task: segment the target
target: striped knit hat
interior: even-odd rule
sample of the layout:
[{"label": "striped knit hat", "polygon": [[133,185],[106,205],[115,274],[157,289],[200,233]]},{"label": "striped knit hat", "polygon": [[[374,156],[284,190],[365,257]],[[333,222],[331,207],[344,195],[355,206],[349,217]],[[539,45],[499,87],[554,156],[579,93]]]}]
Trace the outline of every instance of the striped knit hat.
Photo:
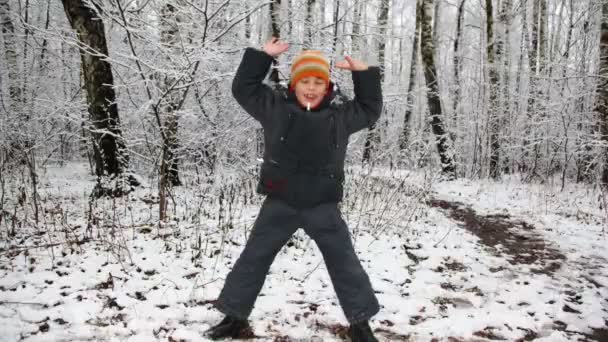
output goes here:
[{"label": "striped knit hat", "polygon": [[329,86],[329,60],[323,55],[321,51],[315,50],[305,50],[293,59],[291,69],[291,74],[290,89],[294,89],[297,82],[304,78],[312,76],[320,78],[324,80],[327,86]]}]

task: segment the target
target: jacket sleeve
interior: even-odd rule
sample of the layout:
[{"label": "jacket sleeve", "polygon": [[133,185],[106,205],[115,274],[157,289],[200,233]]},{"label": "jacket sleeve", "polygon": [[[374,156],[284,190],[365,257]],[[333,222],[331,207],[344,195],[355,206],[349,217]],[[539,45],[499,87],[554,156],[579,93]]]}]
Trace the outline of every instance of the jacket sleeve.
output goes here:
[{"label": "jacket sleeve", "polygon": [[277,96],[271,88],[263,82],[268,72],[273,59],[271,56],[262,51],[252,48],[247,48],[242,59],[232,83],[232,93],[237,102],[241,105],[244,110],[263,125],[268,121]]},{"label": "jacket sleeve", "polygon": [[362,71],[352,71],[352,75],[355,97],[345,103],[345,127],[349,135],[363,129],[371,127],[378,119],[382,110],[382,95],[380,77],[380,71],[378,67],[370,67],[366,70]]}]

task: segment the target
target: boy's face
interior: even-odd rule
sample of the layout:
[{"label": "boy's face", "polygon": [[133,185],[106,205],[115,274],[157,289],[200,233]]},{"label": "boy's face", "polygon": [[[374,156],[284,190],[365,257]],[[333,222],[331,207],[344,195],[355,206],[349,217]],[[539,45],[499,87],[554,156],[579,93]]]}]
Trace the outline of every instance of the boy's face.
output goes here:
[{"label": "boy's face", "polygon": [[316,108],[320,104],[327,92],[327,88],[326,84],[324,80],[320,78],[311,76],[300,79],[295,85],[294,89],[296,97],[300,105],[305,108]]}]

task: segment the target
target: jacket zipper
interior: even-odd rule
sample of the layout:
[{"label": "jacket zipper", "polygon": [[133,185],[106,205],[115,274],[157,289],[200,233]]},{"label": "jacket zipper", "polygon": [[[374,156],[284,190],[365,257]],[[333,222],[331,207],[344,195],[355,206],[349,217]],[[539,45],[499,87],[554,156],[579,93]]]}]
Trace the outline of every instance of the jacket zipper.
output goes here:
[{"label": "jacket zipper", "polygon": [[332,138],[333,147],[336,149],[338,148],[337,131],[337,126],[335,120],[335,114],[332,113],[330,120],[331,122],[330,127]]},{"label": "jacket zipper", "polygon": [[293,123],[293,113],[290,112],[288,116],[288,120],[287,127],[284,134],[281,138],[282,143],[286,143],[288,135],[292,127]]}]

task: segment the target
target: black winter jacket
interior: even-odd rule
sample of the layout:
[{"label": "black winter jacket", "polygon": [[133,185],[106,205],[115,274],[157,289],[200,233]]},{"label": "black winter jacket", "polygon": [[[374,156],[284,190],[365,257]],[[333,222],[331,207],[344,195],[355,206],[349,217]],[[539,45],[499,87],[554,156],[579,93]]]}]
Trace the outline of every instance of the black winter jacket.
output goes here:
[{"label": "black winter jacket", "polygon": [[239,104],[262,125],[264,133],[264,160],[260,172],[260,179],[257,190],[259,193],[283,200],[294,207],[307,208],[328,202],[340,202],[343,196],[344,162],[349,136],[362,129],[372,126],[380,116],[382,105],[382,99],[379,68],[370,66],[368,70],[352,72],[355,96],[354,100],[344,100],[334,91],[330,91],[318,108],[309,112],[299,105],[292,91],[275,91],[263,82],[271,65],[273,58],[265,52],[251,48],[247,48],[233,81],[232,88],[233,95]]}]

